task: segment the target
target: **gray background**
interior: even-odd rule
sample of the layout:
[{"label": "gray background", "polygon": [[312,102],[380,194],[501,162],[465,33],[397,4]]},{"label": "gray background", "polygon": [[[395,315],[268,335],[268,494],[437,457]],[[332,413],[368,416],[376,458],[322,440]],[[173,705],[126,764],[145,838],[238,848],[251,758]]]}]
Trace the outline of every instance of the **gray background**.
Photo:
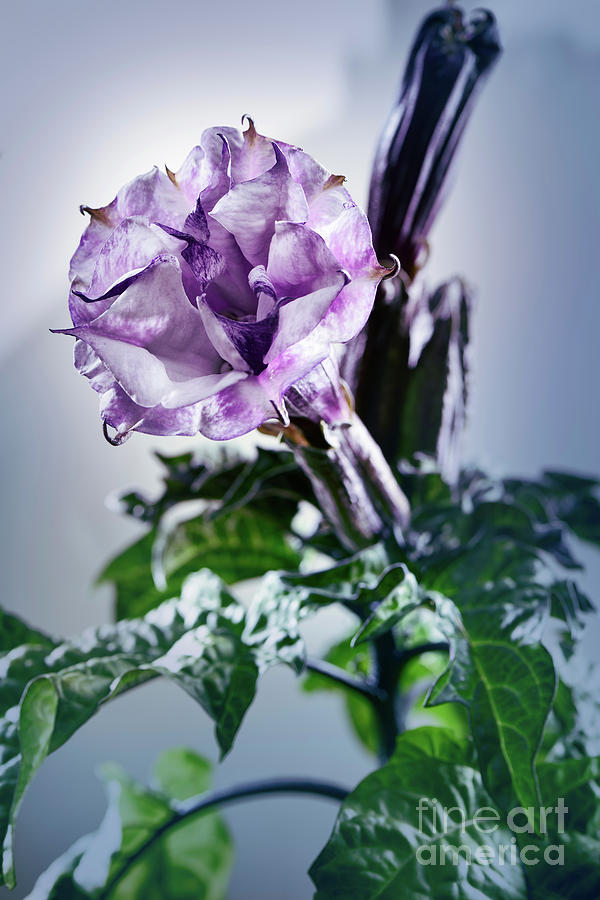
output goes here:
[{"label": "gray background", "polygon": [[[66,267],[83,227],[77,204],[101,205],[112,198],[118,186],[156,163],[176,168],[206,125],[237,124],[242,113],[252,113],[260,131],[301,145],[333,171],[346,173],[353,196],[364,203],[370,162],[377,134],[396,91],[408,44],[420,17],[431,7],[421,0],[306,0],[301,5],[262,0],[210,4],[188,0],[169,6],[157,0],[56,0],[2,1],[0,172],[3,215],[0,224],[4,305],[0,344],[3,486],[1,560],[5,605],[50,632],[67,635],[109,618],[110,597],[90,586],[101,564],[137,533],[133,524],[116,518],[104,504],[108,492],[131,483],[151,490],[157,476],[150,449],[180,450],[189,442],[136,437],[118,451],[101,440],[95,396],[72,369],[70,341],[47,334],[49,326],[66,326]],[[600,6],[593,0],[490,0],[500,22],[505,52],[474,113],[455,172],[456,184],[432,236],[431,281],[459,272],[478,288],[472,360],[472,396],[464,456],[497,472],[534,473],[546,465],[598,472],[599,307],[596,284],[600,206],[599,142]],[[176,688],[157,682],[110,705],[46,763],[24,803],[17,834],[19,886],[13,897],[22,898],[39,872],[79,835],[95,826],[105,805],[93,768],[109,758],[144,778],[157,752],[168,746],[186,743],[215,758],[211,725],[202,712]],[[248,777],[299,772],[355,783],[373,764],[352,740],[335,697],[301,694],[290,673],[277,669],[265,678],[234,749],[215,777],[220,786]],[[227,812],[239,849],[230,900],[303,900],[311,895],[305,868],[324,842],[336,810],[323,801],[271,799]],[[329,612],[308,637],[315,652],[345,631],[343,616]]]}]

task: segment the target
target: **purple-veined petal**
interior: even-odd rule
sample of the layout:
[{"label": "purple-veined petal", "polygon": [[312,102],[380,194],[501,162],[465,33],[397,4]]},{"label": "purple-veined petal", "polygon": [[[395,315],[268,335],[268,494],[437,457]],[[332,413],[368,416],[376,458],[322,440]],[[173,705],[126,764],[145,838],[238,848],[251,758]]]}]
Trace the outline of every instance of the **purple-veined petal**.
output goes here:
[{"label": "purple-veined petal", "polygon": [[310,208],[315,199],[322,191],[324,186],[330,177],[334,178],[337,176],[331,176],[327,170],[301,149],[290,145],[286,145],[277,140],[277,144],[286,157],[291,175],[302,187]]},{"label": "purple-veined petal", "polygon": [[368,275],[372,273],[378,273],[380,278],[387,272],[379,263],[372,246],[371,239],[371,233],[368,221],[361,209],[354,204],[347,207],[332,221],[319,227],[318,232],[323,238],[332,253],[353,279],[360,275]]},{"label": "purple-veined petal", "polygon": [[123,219],[110,234],[99,252],[90,284],[84,292],[87,298],[94,300],[102,296],[132,272],[146,267],[151,260],[162,253],[168,252],[173,245],[160,230],[149,226],[146,220],[138,216]]},{"label": "purple-veined petal", "polygon": [[218,137],[221,143],[221,156],[219,161],[213,165],[209,180],[206,185],[199,194],[199,198],[202,204],[203,209],[208,210],[212,209],[216,204],[231,188],[231,176],[230,172],[231,160],[231,153],[225,134],[219,134]]},{"label": "purple-veined petal", "polygon": [[255,429],[268,419],[276,418],[276,410],[259,378],[249,375],[245,380],[241,380],[206,399],[199,406],[199,432],[214,440],[226,440],[246,434]]},{"label": "purple-veined petal", "polygon": [[112,375],[91,347],[82,340],[76,340],[74,347],[74,364],[77,370],[84,376],[89,379],[91,387],[98,393],[102,394],[110,388],[115,383]]},{"label": "purple-veined petal", "polygon": [[164,172],[155,167],[148,172],[134,179],[121,189],[117,195],[117,208],[120,218],[127,218],[133,216],[144,216],[150,223],[159,221],[176,228],[180,228],[190,210],[185,196]]},{"label": "purple-veined petal", "polygon": [[83,205],[80,209],[83,214],[90,213],[90,222],[84,231],[78,247],[70,261],[69,278],[71,282],[76,279],[82,284],[89,285],[92,277],[98,254],[113,228],[119,223],[120,219],[117,209],[117,202],[116,197],[110,204],[105,207],[93,210]]},{"label": "purple-veined petal", "polygon": [[169,175],[170,179],[185,197],[189,208],[193,207],[201,191],[206,185],[207,181],[210,177],[210,170],[206,162],[204,149],[200,146],[196,146],[189,153],[179,169]]},{"label": "purple-veined petal", "polygon": [[255,313],[256,299],[248,284],[248,277],[251,269],[251,265],[244,256],[232,234],[228,231],[215,219],[208,215],[210,234],[209,246],[216,250],[226,261],[225,271],[207,287],[206,293],[212,308],[219,311],[228,312],[239,315],[249,315]]},{"label": "purple-veined petal", "polygon": [[234,186],[212,209],[211,215],[232,234],[245,257],[253,265],[266,264],[270,242],[275,231],[275,221],[305,222],[308,215],[308,209],[302,188],[291,178],[285,156],[274,143],[276,162],[267,172],[253,179]]},{"label": "purple-veined petal", "polygon": [[293,300],[280,307],[278,331],[274,341],[265,358],[265,362],[269,362],[290,345],[302,339],[313,330],[322,319],[336,297],[348,281],[348,277],[321,237],[306,226],[285,222],[278,222],[269,253],[267,272],[280,296],[292,296]]},{"label": "purple-veined petal", "polygon": [[344,177],[331,175],[324,183],[319,191],[313,194],[309,204],[309,216],[307,224],[319,233],[324,230],[348,209],[356,206],[344,184]]},{"label": "purple-veined petal", "polygon": [[70,300],[70,312],[75,325],[85,324],[103,313],[112,304],[112,299],[123,291],[155,257],[172,249],[173,243],[158,229],[151,227],[140,217],[134,217],[124,220],[110,232],[96,258],[96,263],[88,286],[81,283],[77,277],[72,284]]},{"label": "purple-veined petal", "polygon": [[235,369],[245,372],[249,371],[249,367],[231,340],[223,325],[223,317],[213,310],[205,295],[198,298],[198,310],[208,337],[222,359],[228,363]]},{"label": "purple-veined petal", "polygon": [[343,267],[321,236],[304,224],[287,221],[278,221],[275,225],[275,232],[270,245],[266,271],[273,284],[278,296],[300,297],[309,292],[329,285],[337,281]]},{"label": "purple-veined petal", "polygon": [[203,209],[201,199],[198,198],[195,208],[186,218],[183,231],[172,228],[162,223],[158,223],[160,228],[169,235],[186,243],[186,247],[181,251],[181,255],[189,267],[197,283],[194,292],[194,297],[203,292],[208,284],[214,279],[225,272],[226,265],[224,257],[218,251],[207,245],[209,230],[206,216]]},{"label": "purple-veined petal", "polygon": [[248,125],[242,135],[236,132],[236,139],[229,139],[231,151],[231,173],[234,184],[239,184],[256,178],[266,173],[273,165],[276,159],[272,140],[258,133],[251,118],[248,118]]},{"label": "purple-veined petal", "polygon": [[[257,375],[265,368],[265,360],[277,329],[280,307],[276,305],[267,316],[260,320],[240,321],[214,312],[207,303],[206,298],[201,297],[198,304],[207,333],[220,354],[238,368],[249,371]],[[232,346],[235,352],[230,351]]]},{"label": "purple-veined petal", "polygon": [[152,435],[193,435],[198,432],[200,413],[199,403],[173,409],[166,409],[161,405],[151,408],[139,407],[114,380],[112,384],[101,397],[100,408],[101,419],[117,431],[117,436],[122,440],[131,430]]},{"label": "purple-veined petal", "polygon": [[[116,299],[108,310],[88,324],[63,331],[85,341],[93,349],[126,392],[138,405],[148,407],[160,404],[172,406],[183,405],[202,398],[202,379],[211,376],[205,383],[208,394],[215,388],[215,375],[220,378],[221,361],[205,332],[200,313],[189,303],[181,282],[181,270],[175,257],[165,256],[158,258]],[[194,398],[190,399],[188,382],[193,382]]]}]

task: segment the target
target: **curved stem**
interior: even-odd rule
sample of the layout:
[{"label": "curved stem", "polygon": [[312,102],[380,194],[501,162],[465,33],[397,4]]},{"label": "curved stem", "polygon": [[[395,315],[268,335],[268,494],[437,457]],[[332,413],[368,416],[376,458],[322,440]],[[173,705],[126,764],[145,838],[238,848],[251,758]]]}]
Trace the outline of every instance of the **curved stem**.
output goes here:
[{"label": "curved stem", "polygon": [[133,853],[124,862],[120,870],[115,873],[97,899],[105,900],[138,859],[158,840],[168,831],[177,827],[193,816],[206,812],[215,806],[222,806],[236,801],[264,795],[282,793],[291,793],[315,795],[341,802],[348,796],[349,790],[333,783],[310,779],[280,778],[250,782],[197,797],[193,797],[174,806],[172,815]]},{"label": "curved stem", "polygon": [[306,669],[328,678],[356,692],[361,694],[372,701],[377,700],[382,701],[384,698],[384,694],[375,683],[368,680],[355,677],[345,671],[341,668],[323,660],[308,658],[305,664]]},{"label": "curved stem", "polygon": [[408,662],[414,658],[425,653],[432,652],[449,652],[449,643],[442,641],[438,642],[429,642],[418,645],[402,650],[398,656],[398,660],[401,666],[403,666]]}]

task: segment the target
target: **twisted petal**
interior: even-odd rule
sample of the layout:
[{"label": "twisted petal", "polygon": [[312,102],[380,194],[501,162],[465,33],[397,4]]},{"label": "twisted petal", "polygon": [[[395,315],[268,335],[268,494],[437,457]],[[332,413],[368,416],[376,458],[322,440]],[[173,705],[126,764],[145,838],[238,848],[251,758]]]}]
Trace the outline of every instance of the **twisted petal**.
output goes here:
[{"label": "twisted petal", "polygon": [[182,286],[180,266],[173,256],[162,256],[153,261],[105,312],[88,324],[63,331],[85,341],[95,352],[133,401],[144,408],[162,404],[169,409],[195,402],[243,375],[239,373],[220,374],[221,361],[206,335],[200,314],[188,301]]},{"label": "twisted petal", "polygon": [[280,296],[289,296],[294,298],[280,308],[279,327],[274,340],[265,358],[265,362],[269,362],[292,344],[302,339],[315,328],[349,279],[321,237],[306,226],[285,222],[278,222],[269,252],[267,272]]},{"label": "twisted petal", "polygon": [[302,188],[291,177],[285,157],[277,145],[273,144],[276,162],[267,172],[253,179],[234,186],[227,195],[222,198],[211,211],[211,215],[232,234],[245,257],[253,265],[266,264],[270,242],[275,231],[275,221],[282,220],[305,222],[308,216],[308,208]]}]

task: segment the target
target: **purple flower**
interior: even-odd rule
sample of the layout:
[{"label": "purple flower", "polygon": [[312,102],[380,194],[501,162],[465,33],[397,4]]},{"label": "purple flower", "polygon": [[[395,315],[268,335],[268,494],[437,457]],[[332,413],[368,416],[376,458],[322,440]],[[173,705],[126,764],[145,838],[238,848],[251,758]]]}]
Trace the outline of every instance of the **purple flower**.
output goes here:
[{"label": "purple flower", "polygon": [[331,175],[299,148],[258,135],[251,120],[245,133],[229,128],[208,128],[176,174],[155,169],[127,184],[107,207],[88,211],[92,217],[71,262],[70,312],[74,327],[60,331],[75,337],[75,365],[101,396],[101,418],[116,430],[118,443],[133,431],[167,435],[202,433],[218,441],[238,436],[275,417],[287,422],[286,392],[331,356],[332,344],[349,341],[364,325],[372,306],[377,285],[386,271],[376,260],[367,219],[343,186],[343,178]]}]

